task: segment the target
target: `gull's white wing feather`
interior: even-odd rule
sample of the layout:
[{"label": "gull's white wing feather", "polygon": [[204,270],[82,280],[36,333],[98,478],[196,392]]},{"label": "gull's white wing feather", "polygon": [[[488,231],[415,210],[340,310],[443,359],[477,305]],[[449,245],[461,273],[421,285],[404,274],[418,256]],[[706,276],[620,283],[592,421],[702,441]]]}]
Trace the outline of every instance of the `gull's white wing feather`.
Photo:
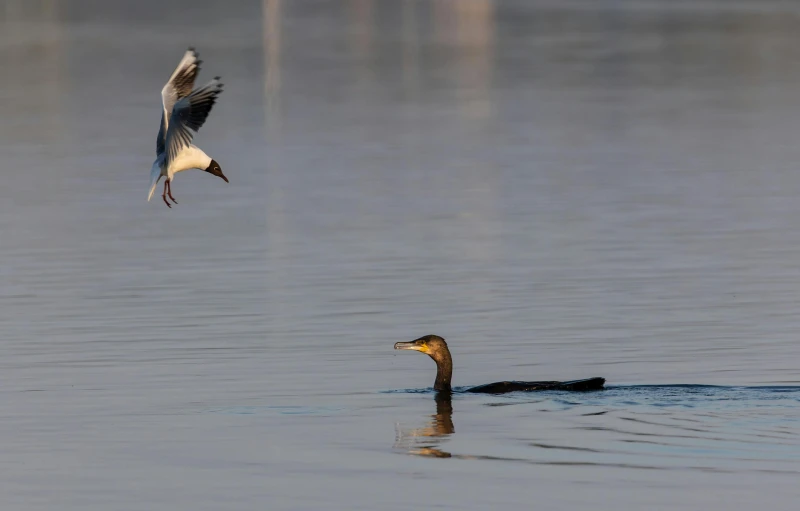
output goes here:
[{"label": "gull's white wing feather", "polygon": [[174,160],[181,150],[189,146],[194,135],[205,122],[218,96],[222,91],[223,84],[219,81],[219,77],[215,77],[212,81],[176,102],[172,110],[165,136],[166,152],[165,169]]},{"label": "gull's white wing feather", "polygon": [[161,154],[165,151],[166,138],[168,130],[168,122],[174,106],[179,101],[191,93],[202,62],[193,48],[189,48],[184,55],[182,59],[161,91],[162,101],[162,117],[159,132],[157,139],[157,155]]}]

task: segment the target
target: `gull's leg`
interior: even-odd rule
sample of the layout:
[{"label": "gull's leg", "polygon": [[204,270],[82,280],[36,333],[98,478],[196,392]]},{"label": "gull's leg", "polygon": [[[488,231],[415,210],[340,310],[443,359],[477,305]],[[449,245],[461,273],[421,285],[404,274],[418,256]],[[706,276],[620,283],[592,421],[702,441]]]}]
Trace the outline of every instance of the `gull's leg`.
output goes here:
[{"label": "gull's leg", "polygon": [[167,190],[169,182],[167,179],[164,183],[164,191],[162,195],[162,198],[167,206],[171,209],[171,205],[167,200]]},{"label": "gull's leg", "polygon": [[176,200],[174,198],[171,193],[171,180],[167,181],[166,180],[167,188],[167,193],[170,199],[176,204],[178,204]]}]

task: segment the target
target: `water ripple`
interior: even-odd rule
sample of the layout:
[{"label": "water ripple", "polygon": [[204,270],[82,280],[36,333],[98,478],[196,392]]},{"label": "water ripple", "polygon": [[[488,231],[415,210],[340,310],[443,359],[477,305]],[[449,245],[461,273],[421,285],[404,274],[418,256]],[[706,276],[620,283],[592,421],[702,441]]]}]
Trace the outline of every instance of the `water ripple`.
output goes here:
[{"label": "water ripple", "polygon": [[536,424],[532,434],[525,428],[513,435],[515,456],[500,456],[493,452],[481,453],[466,447],[460,452],[444,449],[444,443],[454,436],[459,417],[437,397],[437,412],[423,428],[397,428],[396,449],[415,455],[475,460],[516,462],[543,465],[602,466],[606,467],[715,472],[764,472],[786,474],[800,474],[800,411],[797,406],[800,395],[800,387],[778,386],[640,385],[611,386],[602,392],[574,393],[552,391],[469,398],[455,393],[453,401],[462,409],[477,404],[496,409],[507,418],[508,428],[524,424]]}]

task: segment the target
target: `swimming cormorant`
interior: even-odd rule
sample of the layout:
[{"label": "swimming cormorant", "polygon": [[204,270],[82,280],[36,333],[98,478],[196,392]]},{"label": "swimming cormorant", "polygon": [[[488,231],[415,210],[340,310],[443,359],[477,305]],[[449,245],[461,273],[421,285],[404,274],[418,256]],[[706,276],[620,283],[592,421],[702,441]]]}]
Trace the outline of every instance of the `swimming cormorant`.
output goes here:
[{"label": "swimming cormorant", "polygon": [[[445,341],[442,337],[435,335],[427,335],[410,342],[399,342],[394,345],[395,350],[412,350],[421,352],[430,356],[437,363],[437,373],[433,389],[439,392],[451,392],[451,381],[453,368],[451,354]],[[512,381],[503,381],[482,385],[464,390],[464,392],[498,394],[517,391],[561,390],[572,391],[585,391],[602,389],[605,382],[604,378],[595,377],[588,379],[562,382],[556,381],[538,381],[534,382]]]}]

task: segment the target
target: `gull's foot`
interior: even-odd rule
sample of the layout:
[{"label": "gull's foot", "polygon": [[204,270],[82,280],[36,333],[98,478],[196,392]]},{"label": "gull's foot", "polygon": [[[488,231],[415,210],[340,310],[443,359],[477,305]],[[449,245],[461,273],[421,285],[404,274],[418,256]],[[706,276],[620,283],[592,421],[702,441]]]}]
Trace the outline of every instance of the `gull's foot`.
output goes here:
[{"label": "gull's foot", "polygon": [[169,198],[176,204],[178,204],[176,200],[174,198],[171,193],[171,184],[168,180],[165,184],[166,184],[166,192]]}]

